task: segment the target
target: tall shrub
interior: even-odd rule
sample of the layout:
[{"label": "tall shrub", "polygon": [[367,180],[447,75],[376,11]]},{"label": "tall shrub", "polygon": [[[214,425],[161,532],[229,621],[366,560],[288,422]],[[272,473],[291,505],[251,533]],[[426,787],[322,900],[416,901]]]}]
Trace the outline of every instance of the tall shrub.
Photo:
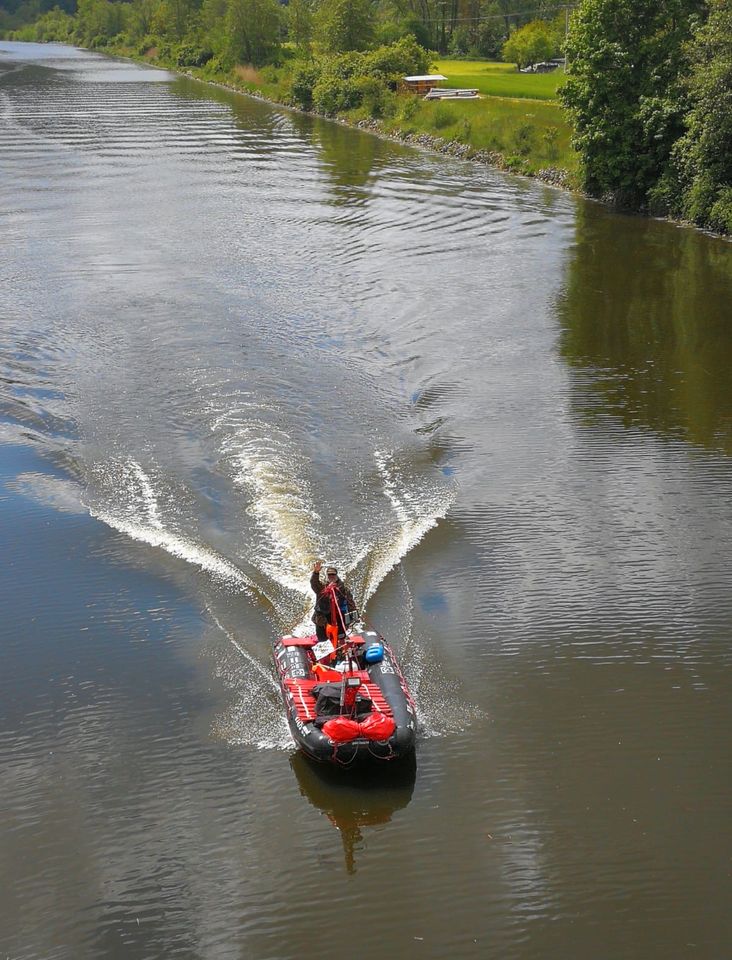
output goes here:
[{"label": "tall shrub", "polygon": [[505,42],[502,49],[503,60],[510,63],[516,63],[519,69],[532,64],[549,59],[557,52],[558,43],[556,33],[551,24],[541,20],[537,20],[529,23],[513,32]]},{"label": "tall shrub", "polygon": [[649,194],[667,168],[672,147],[682,133],[685,101],[681,80],[684,69],[684,44],[691,32],[694,14],[705,7],[703,0],[583,0],[573,17],[567,42],[568,78],[560,93],[575,128],[573,143],[580,154],[585,188],[594,195],[609,195],[626,206],[644,207]]},{"label": "tall shrub", "polygon": [[315,19],[317,41],[324,51],[332,53],[366,50],[375,37],[375,19],[371,0],[322,0]]},{"label": "tall shrub", "polygon": [[699,28],[690,47],[692,70],[689,88],[691,107],[687,120],[687,132],[675,147],[674,158],[681,193],[675,205],[677,212],[700,224],[722,232],[732,234],[732,8],[728,0],[712,0],[709,20]]},{"label": "tall shrub", "polygon": [[226,20],[229,54],[235,62],[250,64],[257,66],[265,63],[272,58],[279,47],[279,36],[281,8],[276,0],[229,0]]}]

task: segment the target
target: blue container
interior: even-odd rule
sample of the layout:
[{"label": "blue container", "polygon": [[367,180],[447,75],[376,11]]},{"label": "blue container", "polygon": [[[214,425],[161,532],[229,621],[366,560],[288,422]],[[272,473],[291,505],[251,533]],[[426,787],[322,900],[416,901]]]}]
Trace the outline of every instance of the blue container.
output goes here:
[{"label": "blue container", "polygon": [[384,657],[384,649],[382,643],[371,643],[366,649],[364,655],[365,662],[370,665],[382,662]]}]

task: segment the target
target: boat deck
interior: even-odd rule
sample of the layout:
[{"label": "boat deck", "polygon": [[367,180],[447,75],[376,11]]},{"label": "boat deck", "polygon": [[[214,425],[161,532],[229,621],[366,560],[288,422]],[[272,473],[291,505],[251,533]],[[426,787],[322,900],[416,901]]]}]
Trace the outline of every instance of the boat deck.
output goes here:
[{"label": "boat deck", "polygon": [[[314,687],[321,682],[315,679],[285,678],[283,682],[287,690],[291,693],[293,703],[299,719],[303,721],[311,721],[315,719],[315,697],[312,692]],[[368,678],[368,674],[362,672],[354,676],[360,676],[362,682],[359,692],[367,695],[372,702],[374,711],[390,716],[394,716],[392,710],[379,687]]]}]

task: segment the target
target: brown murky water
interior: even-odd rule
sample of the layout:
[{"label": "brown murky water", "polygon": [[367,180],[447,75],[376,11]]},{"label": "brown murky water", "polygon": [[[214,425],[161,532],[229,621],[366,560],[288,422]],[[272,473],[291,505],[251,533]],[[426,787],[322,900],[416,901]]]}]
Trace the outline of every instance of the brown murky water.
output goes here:
[{"label": "brown murky water", "polygon": [[[664,223],[622,217],[535,184],[398,146],[154,71],[64,47],[0,43],[0,531],[4,560],[0,668],[0,955],[20,960],[107,958],[494,958],[502,960],[723,960],[729,953],[732,490],[732,246]],[[293,754],[269,665],[271,638],[306,618],[308,564],[319,555],[341,566],[376,624],[400,652],[423,722],[415,768],[359,778],[315,769]]]}]

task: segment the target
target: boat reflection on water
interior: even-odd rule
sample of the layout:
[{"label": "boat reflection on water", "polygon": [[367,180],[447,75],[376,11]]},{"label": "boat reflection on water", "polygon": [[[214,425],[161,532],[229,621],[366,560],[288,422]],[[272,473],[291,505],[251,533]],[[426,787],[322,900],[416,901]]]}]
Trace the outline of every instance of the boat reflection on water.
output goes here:
[{"label": "boat reflection on water", "polygon": [[315,808],[323,812],[340,833],[343,844],[346,869],[349,874],[355,873],[355,854],[363,838],[362,828],[388,823],[395,812],[407,806],[412,798],[416,776],[416,760],[414,755],[402,762],[378,766],[344,769],[327,764],[317,764],[298,751],[290,761],[302,794]]}]

